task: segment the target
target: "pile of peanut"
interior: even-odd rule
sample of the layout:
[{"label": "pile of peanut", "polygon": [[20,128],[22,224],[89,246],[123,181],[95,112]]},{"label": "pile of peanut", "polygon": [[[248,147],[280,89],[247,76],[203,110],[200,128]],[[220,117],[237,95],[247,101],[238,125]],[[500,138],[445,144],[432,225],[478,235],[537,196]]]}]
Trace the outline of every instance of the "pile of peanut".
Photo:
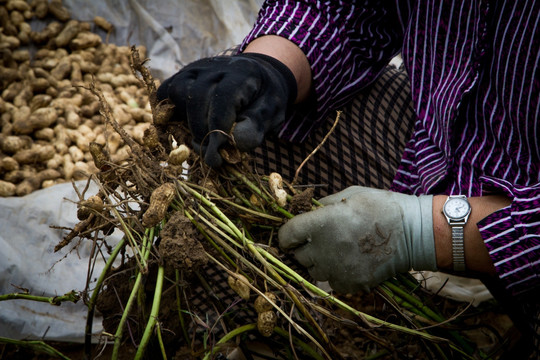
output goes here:
[{"label": "pile of peanut", "polygon": [[[0,196],[23,196],[41,188],[68,181],[85,179],[96,170],[89,149],[89,142],[96,142],[105,146],[115,163],[129,157],[128,149],[116,132],[104,123],[97,97],[88,90],[93,81],[101,91],[112,109],[116,120],[136,141],[142,143],[144,131],[152,121],[151,111],[145,89],[131,71],[129,60],[130,48],[105,43],[98,33],[105,34],[115,30],[103,17],[96,17],[89,22],[74,20],[60,0],[0,0],[0,106],[1,122],[0,145]],[[138,47],[141,58],[145,58],[145,48]],[[41,24],[41,30],[34,29],[35,24]]]}]

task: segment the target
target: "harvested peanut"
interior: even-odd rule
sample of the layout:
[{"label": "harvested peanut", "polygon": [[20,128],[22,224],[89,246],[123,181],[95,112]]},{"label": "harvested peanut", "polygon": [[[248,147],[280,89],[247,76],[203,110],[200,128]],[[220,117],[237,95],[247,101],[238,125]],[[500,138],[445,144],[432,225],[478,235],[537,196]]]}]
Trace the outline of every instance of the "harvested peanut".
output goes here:
[{"label": "harvested peanut", "polygon": [[87,218],[93,211],[97,212],[101,212],[104,208],[104,204],[102,199],[98,195],[94,195],[85,200],[81,201],[78,206],[77,216],[79,220],[83,220]]},{"label": "harvested peanut", "polygon": [[189,149],[186,145],[182,144],[181,145],[171,151],[169,155],[168,162],[169,164],[174,165],[182,165],[188,158],[190,154],[190,150]]},{"label": "harvested peanut", "polygon": [[[106,19],[99,17],[94,18],[95,27],[89,22],[72,19],[60,0],[0,0],[0,74],[0,181],[12,183],[0,196],[22,195],[40,188],[72,179],[85,179],[89,174],[107,170],[108,161],[120,162],[132,155],[130,149],[116,133],[108,129],[100,112],[100,104],[95,95],[88,89],[91,82],[102,90],[118,122],[140,145],[146,142],[145,132],[153,122],[147,94],[131,70],[129,58],[131,54],[129,47],[103,43],[100,36],[90,31],[98,27],[108,32],[115,30]],[[102,150],[107,154],[99,168],[94,165],[94,157],[89,145],[90,141],[107,146]],[[61,178],[39,179],[35,176],[45,169],[55,170]],[[146,56],[144,47],[139,47],[141,58]]]},{"label": "harvested peanut", "polygon": [[88,31],[84,32],[80,32],[71,42],[70,47],[74,50],[78,50],[85,49],[93,47],[97,47],[101,42],[101,37],[98,35]]},{"label": "harvested peanut", "polygon": [[70,14],[68,10],[64,7],[61,0],[52,0],[49,5],[49,12],[59,20],[62,21],[68,21],[70,18]]},{"label": "harvested peanut", "polygon": [[14,196],[15,194],[16,189],[16,185],[10,182],[6,181],[0,180],[0,195],[1,197],[5,197]]},{"label": "harvested peanut", "polygon": [[279,174],[274,172],[269,175],[269,186],[272,194],[276,201],[278,205],[284,207],[287,203],[287,194],[282,185],[282,178]]},{"label": "harvested peanut", "polygon": [[19,169],[19,165],[17,161],[11,157],[5,157],[0,160],[0,170],[6,171],[7,172],[17,170]]},{"label": "harvested peanut", "polygon": [[[256,298],[254,305],[255,309],[258,313],[269,311],[273,309],[273,307],[272,303],[275,303],[276,299],[276,297],[273,293],[269,292],[267,292],[263,294],[267,297],[265,298],[264,296],[260,295]],[[268,297],[270,301],[267,300]]]},{"label": "harvested peanut", "polygon": [[51,145],[39,145],[35,144],[29,149],[21,150],[14,154],[13,158],[20,164],[28,164],[45,162],[53,157],[55,153],[55,148]]},{"label": "harvested peanut", "polygon": [[170,205],[176,194],[176,188],[174,184],[170,183],[165,183],[154,190],[150,198],[150,205],[143,215],[142,220],[142,225],[149,228],[158,224],[165,216]]},{"label": "harvested peanut", "polygon": [[62,175],[59,172],[53,169],[46,169],[36,174],[35,176],[27,177],[20,183],[16,187],[16,194],[19,196],[23,196],[29,194],[34,191],[40,188],[43,181],[48,180],[53,180],[58,178]]},{"label": "harvested peanut", "polygon": [[257,324],[257,328],[260,334],[266,337],[270,336],[273,332],[277,322],[277,317],[274,311],[266,311],[258,314]]},{"label": "harvested peanut", "polygon": [[230,275],[228,278],[228,283],[231,288],[243,299],[245,300],[249,300],[250,296],[250,290],[249,283],[248,279],[244,276],[240,274],[233,274],[235,275]]},{"label": "harvested peanut", "polygon": [[95,16],[93,20],[95,24],[107,32],[111,32],[113,29],[113,25],[104,18],[100,16]]}]

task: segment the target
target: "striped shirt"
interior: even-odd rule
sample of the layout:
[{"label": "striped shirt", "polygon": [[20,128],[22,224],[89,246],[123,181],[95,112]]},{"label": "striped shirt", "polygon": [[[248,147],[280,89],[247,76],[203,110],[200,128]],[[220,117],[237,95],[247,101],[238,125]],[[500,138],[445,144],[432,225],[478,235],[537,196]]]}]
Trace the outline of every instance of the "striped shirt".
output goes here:
[{"label": "striped shirt", "polygon": [[279,133],[282,138],[300,142],[332,111],[340,107],[377,78],[393,56],[401,53],[410,78],[412,95],[417,118],[414,131],[405,151],[391,190],[412,194],[464,194],[472,197],[502,192],[512,199],[511,205],[488,216],[477,224],[499,276],[506,288],[515,295],[540,287],[540,129],[539,122],[540,100],[540,1],[526,0],[504,2],[472,0],[468,1],[398,0],[393,4],[389,1],[265,1],[254,27],[244,41],[243,47],[256,37],[268,34],[280,35],[296,43],[305,53],[311,65],[317,108],[312,116],[292,117],[285,122]]}]

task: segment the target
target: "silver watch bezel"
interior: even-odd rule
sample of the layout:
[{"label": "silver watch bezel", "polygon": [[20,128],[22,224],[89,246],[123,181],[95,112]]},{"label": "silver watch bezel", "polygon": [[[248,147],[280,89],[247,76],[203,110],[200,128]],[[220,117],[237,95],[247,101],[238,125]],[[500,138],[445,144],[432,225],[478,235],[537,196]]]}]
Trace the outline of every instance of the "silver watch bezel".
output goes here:
[{"label": "silver watch bezel", "polygon": [[[469,202],[466,196],[462,195],[450,195],[446,200],[443,206],[443,213],[446,218],[448,223],[451,225],[463,223],[463,225],[466,223],[471,212],[471,207]],[[458,200],[462,202],[467,205],[467,209],[464,213],[457,216],[453,216],[448,213],[448,207],[450,202]]]}]

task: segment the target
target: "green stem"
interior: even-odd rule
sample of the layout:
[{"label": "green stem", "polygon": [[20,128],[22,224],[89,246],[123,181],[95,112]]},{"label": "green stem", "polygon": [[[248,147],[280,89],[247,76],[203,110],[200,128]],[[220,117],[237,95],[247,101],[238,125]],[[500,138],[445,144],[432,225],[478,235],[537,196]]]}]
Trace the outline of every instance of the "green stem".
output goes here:
[{"label": "green stem", "polygon": [[416,307],[393,292],[392,292],[384,283],[379,285],[379,289],[388,297],[387,301],[390,301],[390,299],[394,300],[396,304],[397,304],[403,308],[423,318],[424,318],[428,321],[432,321],[434,320],[427,320],[427,319],[426,315],[422,312]]},{"label": "green stem", "polygon": [[92,330],[93,318],[95,310],[95,305],[105,278],[111,268],[113,263],[121,250],[125,246],[126,241],[124,236],[118,243],[111,254],[104,267],[96,284],[96,286],[88,302],[88,311],[86,323],[85,334],[85,353],[88,359],[92,358],[91,357],[91,342]]},{"label": "green stem", "polygon": [[324,358],[310,346],[306,343],[302,341],[288,332],[283,329],[279,327],[275,327],[274,330],[275,333],[286,338],[292,338],[293,343],[300,347],[303,350],[310,356],[318,360],[324,360]]},{"label": "green stem", "polygon": [[412,292],[416,291],[417,289],[421,288],[421,285],[417,279],[412,276],[409,272],[405,273],[399,273],[396,275],[396,279],[398,280],[400,284],[407,286],[410,290]]},{"label": "green stem", "polygon": [[271,199],[265,194],[254,184],[242,174],[232,167],[228,166],[227,169],[233,175],[240,180],[245,184],[254,192],[258,195],[262,197],[275,211],[279,212],[289,219],[295,216],[293,215],[281,207],[277,205],[277,204],[273,198]]},{"label": "green stem", "polygon": [[138,289],[139,289],[142,282],[142,273],[138,272],[135,283],[134,284],[130,296],[123,312],[114,337],[114,342],[113,351],[111,357],[114,360],[118,359],[119,352],[123,333],[123,329],[128,316],[133,304],[135,301]]},{"label": "green stem", "polygon": [[420,310],[415,306],[395,293],[387,287],[385,283],[381,283],[378,288],[381,292],[385,294],[387,298],[385,300],[389,302],[394,301],[398,305],[405,310],[407,310],[419,318],[415,320],[423,319],[422,323],[432,325],[438,323],[434,320],[430,319]]},{"label": "green stem", "polygon": [[166,360],[167,358],[166,352],[162,337],[161,332],[161,327],[158,321],[156,325],[157,329],[157,333],[158,341],[162,355],[163,359]]},{"label": "green stem", "polygon": [[332,296],[323,290],[314,285],[299,275],[286,265],[265,250],[257,246],[258,251],[262,253],[272,263],[281,268],[284,272],[288,273],[293,280],[294,281],[303,286],[309,291],[323,298],[327,301],[336,305],[342,309],[347,311],[359,317],[368,324],[382,325],[391,329],[418,336],[425,338],[431,341],[447,341],[447,340],[424,332],[412,329],[382,320],[357,310],[340,300]]},{"label": "green stem", "polygon": [[199,193],[181,182],[176,182],[179,184],[188,192],[200,201],[210,208],[213,213],[233,231],[234,236],[238,239],[242,239],[242,234],[234,224],[230,220],[215,204]]},{"label": "green stem", "polygon": [[[124,238],[127,238],[130,245],[133,249],[136,249],[136,254],[141,254],[141,251],[138,246],[134,238],[130,228],[127,225],[124,220],[115,207],[112,207],[112,211],[116,214],[115,215],[122,227],[124,235]],[[146,267],[146,263],[144,260],[141,264],[141,260],[139,256],[134,256],[136,260],[142,271],[147,268]]]},{"label": "green stem", "polygon": [[[124,327],[126,321],[137,296],[138,291],[142,283],[143,274],[139,271],[137,275],[136,279],[129,297],[123,312],[114,337],[114,341],[113,352],[111,358],[114,360],[118,358]],[[153,240],[155,228],[152,228],[146,231],[145,237],[143,238],[142,251],[142,258],[147,261],[150,253],[150,249],[153,241],[149,241],[149,238]]]},{"label": "green stem", "polygon": [[[359,317],[368,324],[382,325],[395,330],[425,338],[431,341],[447,341],[446,339],[440,338],[427,333],[388,322],[377,318],[359,311],[355,309],[324,291],[306,280],[265,250],[257,246],[256,249],[273,264],[277,266],[287,273],[297,282],[313,293],[322,297],[328,301],[349,312]],[[226,224],[236,239],[242,240],[245,243],[250,241],[244,237],[240,231],[217,206],[205,197],[181,182],[177,182],[180,186],[206,206],[210,208],[213,213],[217,216],[219,220]],[[232,168],[228,168],[233,174],[244,182],[261,196],[266,197],[259,189],[236,170]]]},{"label": "green stem", "polygon": [[258,212],[263,212],[263,210],[253,204],[247,199],[245,197],[235,186],[234,188],[232,188],[233,193],[236,197],[237,198],[241,200],[244,205]]},{"label": "green stem", "polygon": [[[225,229],[230,229],[232,235],[239,240],[249,248],[255,256],[261,256],[255,248],[252,241],[246,238],[242,232],[237,228],[235,224],[231,222],[225,214],[223,214],[219,208],[209,200],[194,190],[181,183],[179,184],[184,187],[185,190],[189,192],[198,199],[205,205],[211,209],[214,214],[216,214],[218,219],[214,219],[219,226]],[[290,297],[295,303],[310,322],[312,324],[316,327],[318,333],[327,344],[331,345],[325,334],[302,304],[295,294],[288,290],[287,291]],[[282,287],[286,285],[286,283],[274,269],[273,273],[277,281],[281,283]],[[199,208],[203,212],[207,212],[203,207]],[[268,267],[271,272],[274,268]],[[264,262],[264,258],[260,257],[260,259]]]},{"label": "green stem", "polygon": [[[186,217],[194,224],[201,233],[210,243],[220,254],[226,261],[234,267],[237,267],[237,265],[223,250],[207,233],[205,229],[198,223],[190,213],[187,209],[185,212]],[[232,240],[231,238],[231,242],[233,242]]]},{"label": "green stem", "polygon": [[[437,323],[434,320],[428,319],[425,314],[421,312],[418,308],[408,302],[396,294],[386,287],[384,283],[379,285],[378,289],[383,297],[386,296],[386,301],[391,302],[392,299],[393,301],[402,308],[397,310],[403,313],[407,310],[412,313],[415,317],[414,319],[417,322],[419,321],[423,323],[429,322],[430,325]],[[446,359],[446,357],[440,346],[436,343],[432,343],[432,345],[439,354],[441,359]],[[415,324],[415,322],[410,318],[410,323]]]},{"label": "green stem", "polygon": [[[220,234],[226,238],[232,243],[239,248],[243,248],[242,244],[238,241],[242,241],[242,237],[238,237],[237,229],[235,225],[230,222],[228,224],[223,221],[219,217],[217,218],[213,215],[206,209],[203,207],[199,207],[199,216],[208,226],[210,222],[217,224],[218,227],[224,231],[225,231],[231,236],[227,236],[227,235],[220,231]],[[209,216],[207,217],[212,219],[211,221],[201,216],[200,216],[202,214]],[[231,224],[235,229],[231,228]]]},{"label": "green stem", "polygon": [[19,299],[50,303],[52,305],[59,306],[63,302],[69,301],[70,302],[76,303],[81,297],[80,293],[74,290],[70,291],[72,292],[67,293],[62,296],[55,296],[51,297],[39,296],[21,293],[14,293],[10,294],[0,295],[0,301],[8,300],[12,300]]},{"label": "green stem", "polygon": [[220,349],[222,344],[224,344],[230,341],[236,337],[237,336],[242,334],[243,333],[254,330],[257,328],[256,324],[248,324],[237,328],[233,330],[228,333],[217,342],[210,352],[206,353],[203,359],[203,360],[207,360],[211,359],[212,355]]},{"label": "green stem", "polygon": [[[271,278],[258,267],[248,260],[240,253],[227,242],[220,237],[215,234],[211,231],[203,229],[203,234],[209,238],[212,242],[218,243],[225,249],[229,252],[243,264],[251,270],[255,272],[262,277],[267,281],[271,283],[271,285],[279,288],[281,286]],[[242,271],[242,267],[232,261],[231,265],[233,269],[238,269],[240,273],[250,280],[250,276],[246,272]],[[218,229],[210,228],[215,231]]]},{"label": "green stem", "polygon": [[243,198],[237,189],[233,189],[233,191],[237,197],[241,199],[243,203],[245,203],[250,208],[242,206],[235,202],[222,197],[214,192],[209,191],[203,187],[195,184],[189,183],[189,187],[196,189],[200,191],[203,190],[217,200],[224,203],[232,206],[246,213],[259,217],[274,221],[279,223],[283,223],[283,219],[279,217],[264,213],[262,210],[256,208],[252,210],[253,205],[251,205],[247,199]]},{"label": "green stem", "polygon": [[158,271],[155,288],[153,303],[149,319],[144,332],[139,346],[137,352],[135,356],[135,360],[142,359],[145,351],[148,344],[157,321],[160,305],[161,295],[163,286],[164,274],[164,267],[160,264]]},{"label": "green stem", "polygon": [[[442,316],[437,314],[431,309],[399,287],[390,281],[385,281],[380,288],[387,287],[388,291],[392,292],[405,299],[403,306],[423,317],[434,320],[439,323],[447,321]],[[448,334],[462,347],[464,352],[471,355],[474,351],[473,347],[455,330],[448,330]]]},{"label": "green stem", "polygon": [[[256,249],[260,252],[275,265],[279,267],[291,276],[295,281],[314,293],[324,298],[328,301],[338,306],[344,310],[348,311],[364,320],[367,323],[371,322],[372,324],[383,325],[389,328],[411,334],[420,336],[428,339],[432,341],[436,340],[445,341],[447,340],[435,337],[427,333],[408,328],[382,320],[359,311],[355,309],[338,299],[333,297],[324,291],[303,278],[279,260],[262,248],[257,246]],[[217,217],[225,223],[231,230],[237,239],[241,239],[245,242],[249,242],[238,229],[216,205],[200,194],[186,185],[178,182],[183,188],[211,209]],[[230,169],[238,177],[243,176],[235,170]],[[246,178],[246,182],[250,183]]]},{"label": "green stem", "polygon": [[383,282],[383,285],[387,287],[390,291],[397,294],[404,299],[409,303],[413,305],[420,311],[420,315],[438,322],[442,322],[446,319],[436,313],[426,305],[410,294],[391,281],[388,280]]},{"label": "green stem", "polygon": [[60,358],[65,360],[69,360],[71,359],[49,345],[42,341],[34,340],[18,340],[2,337],[0,337],[0,343],[3,343],[31,349],[37,352],[43,353],[56,358]]},{"label": "green stem", "polygon": [[330,346],[332,347],[330,341],[324,332],[300,300],[293,291],[290,290],[290,288],[286,287],[287,283],[272,266],[269,265],[267,261],[256,248],[250,240],[246,245],[252,253],[265,267],[270,273],[275,280],[282,286],[290,298],[296,305],[308,321],[316,330],[321,339]]},{"label": "green stem", "polygon": [[[282,314],[283,317],[288,320],[291,325],[300,333],[304,335],[312,341],[321,351],[321,352],[325,354],[327,359],[331,359],[330,355],[329,355],[324,347],[318,343],[316,339],[312,335],[296,322],[280,307],[274,306],[275,310]],[[214,258],[209,254],[206,255],[228,273],[231,275],[234,273],[228,269],[220,263]],[[247,285],[257,293],[261,296],[265,297],[267,301],[270,301],[261,291],[254,286],[248,283]],[[287,290],[283,287],[280,287],[277,283],[274,286],[282,291]],[[270,280],[275,281],[270,278],[267,278],[267,275],[263,273],[263,275],[267,281]],[[290,292],[286,293],[290,296]]]}]

